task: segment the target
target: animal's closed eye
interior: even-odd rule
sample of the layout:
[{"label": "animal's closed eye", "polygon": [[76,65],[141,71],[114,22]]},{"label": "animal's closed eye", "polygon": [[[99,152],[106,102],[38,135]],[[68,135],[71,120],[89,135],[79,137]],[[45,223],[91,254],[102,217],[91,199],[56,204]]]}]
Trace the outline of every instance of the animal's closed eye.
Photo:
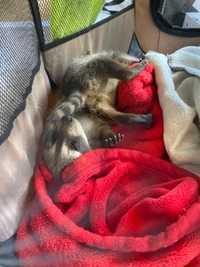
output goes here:
[{"label": "animal's closed eye", "polygon": [[69,145],[70,147],[70,149],[78,151],[78,142],[76,141],[71,141]]}]

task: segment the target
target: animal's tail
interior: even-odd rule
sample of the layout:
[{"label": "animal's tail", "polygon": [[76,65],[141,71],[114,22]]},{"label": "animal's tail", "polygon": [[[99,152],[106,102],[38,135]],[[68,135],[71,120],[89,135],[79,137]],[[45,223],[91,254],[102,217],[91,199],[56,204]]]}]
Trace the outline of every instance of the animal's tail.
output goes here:
[{"label": "animal's tail", "polygon": [[80,92],[73,92],[75,93],[71,94],[67,101],[61,101],[47,119],[47,123],[55,124],[58,121],[64,117],[69,116],[73,114],[82,108],[85,104],[85,95]]},{"label": "animal's tail", "polygon": [[69,97],[68,101],[61,101],[49,116],[47,119],[44,129],[43,134],[43,141],[45,145],[46,146],[50,148],[54,143],[54,137],[55,129],[59,129],[59,124],[64,123],[69,121],[71,116],[83,107],[84,107],[85,103],[85,99],[84,95],[80,92],[75,92]]}]

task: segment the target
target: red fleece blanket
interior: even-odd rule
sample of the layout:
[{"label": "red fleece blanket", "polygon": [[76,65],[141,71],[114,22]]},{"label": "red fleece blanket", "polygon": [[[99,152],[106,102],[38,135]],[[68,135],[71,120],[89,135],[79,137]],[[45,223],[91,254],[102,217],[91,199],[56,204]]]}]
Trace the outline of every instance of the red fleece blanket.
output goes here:
[{"label": "red fleece blanket", "polygon": [[[38,266],[42,267],[53,266],[65,267],[70,266],[150,266],[154,267],[173,266],[185,266],[200,254],[200,207],[198,191],[199,184],[193,175],[165,161],[141,152],[120,149],[106,150],[90,151],[63,171],[63,184],[58,187],[53,183],[51,176],[42,164],[36,170],[34,179],[36,192],[25,214],[18,231],[16,246],[22,266],[33,267]],[[200,266],[192,264],[188,266]]]},{"label": "red fleece blanket", "polygon": [[[120,84],[119,89],[120,100],[117,106],[122,110],[144,112],[152,110],[155,122],[150,130],[138,126],[127,130],[121,126],[117,129],[125,132],[130,137],[124,140],[124,148],[101,149],[90,151],[65,168],[62,174],[62,182],[58,185],[44,165],[41,156],[35,169],[34,182],[35,192],[23,217],[17,233],[16,247],[22,266],[33,267],[38,267],[96,266],[115,267],[119,266],[178,267],[186,266],[195,267],[200,266],[200,211],[199,184],[198,177],[159,158],[165,154],[162,136],[162,114],[158,104],[152,66],[148,65],[143,72],[134,79],[134,83],[141,82],[133,87],[133,80],[128,86],[132,101],[128,102],[126,93],[123,88],[124,84]],[[138,97],[143,95],[140,102]],[[135,93],[140,90],[139,96]]]},{"label": "red fleece blanket", "polygon": [[117,148],[125,148],[137,150],[151,154],[160,157],[164,156],[165,150],[163,139],[163,125],[162,112],[159,103],[157,95],[157,88],[155,83],[154,70],[152,65],[148,64],[142,72],[135,78],[128,82],[121,82],[118,87],[118,97],[117,108],[123,112],[136,113],[145,113],[152,112],[153,116],[153,126],[149,129],[139,126],[130,127],[118,125],[116,125],[113,127],[115,131],[124,134],[125,137],[123,142],[118,144]]}]

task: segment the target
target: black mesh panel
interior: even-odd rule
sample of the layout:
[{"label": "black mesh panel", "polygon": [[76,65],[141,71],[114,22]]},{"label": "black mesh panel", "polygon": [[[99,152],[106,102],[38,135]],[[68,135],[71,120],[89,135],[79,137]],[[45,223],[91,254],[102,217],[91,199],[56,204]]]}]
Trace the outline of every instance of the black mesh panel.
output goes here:
[{"label": "black mesh panel", "polygon": [[94,0],[76,1],[56,0],[46,1],[42,0],[38,0],[37,3],[38,7],[33,3],[33,9],[35,13],[38,9],[40,15],[41,25],[42,30],[45,44],[51,43],[53,41],[69,36],[86,28],[94,23],[97,17],[106,1],[107,0]]},{"label": "black mesh panel", "polygon": [[160,29],[165,32],[176,35],[187,37],[191,37],[200,36],[200,0],[185,0],[181,1],[177,0],[151,0],[151,8],[154,20],[158,27]]},{"label": "black mesh panel", "polygon": [[133,0],[114,0],[110,2],[110,0],[88,0],[80,1],[76,0],[72,1],[64,0],[30,0],[30,2],[34,18],[35,23],[37,27],[37,32],[39,37],[41,50],[45,51],[70,40],[82,34],[83,34],[117,16],[133,8]]},{"label": "black mesh panel", "polygon": [[39,67],[39,56],[37,36],[36,33],[28,0],[20,0],[16,1],[10,0],[0,0],[0,143],[2,143],[9,135],[12,128],[13,122],[17,115],[24,109],[26,97],[30,92],[33,79],[35,74]]}]

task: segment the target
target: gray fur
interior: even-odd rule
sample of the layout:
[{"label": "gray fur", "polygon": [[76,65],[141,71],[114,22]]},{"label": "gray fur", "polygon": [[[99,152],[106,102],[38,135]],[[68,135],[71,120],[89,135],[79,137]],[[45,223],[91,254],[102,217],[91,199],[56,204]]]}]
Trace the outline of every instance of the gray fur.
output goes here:
[{"label": "gray fur", "polygon": [[64,76],[60,94],[61,96],[57,104],[47,120],[43,135],[43,154],[44,162],[55,178],[59,178],[62,170],[66,166],[82,154],[92,149],[103,147],[110,147],[123,140],[123,136],[119,133],[115,134],[111,128],[110,124],[141,125],[150,127],[152,122],[152,114],[132,114],[119,112],[115,109],[116,99],[116,89],[119,81],[122,80],[126,81],[132,79],[142,71],[146,65],[145,59],[133,68],[129,66],[134,62],[139,62],[139,59],[122,53],[114,52],[104,52],[88,54],[76,59],[69,65]]}]

